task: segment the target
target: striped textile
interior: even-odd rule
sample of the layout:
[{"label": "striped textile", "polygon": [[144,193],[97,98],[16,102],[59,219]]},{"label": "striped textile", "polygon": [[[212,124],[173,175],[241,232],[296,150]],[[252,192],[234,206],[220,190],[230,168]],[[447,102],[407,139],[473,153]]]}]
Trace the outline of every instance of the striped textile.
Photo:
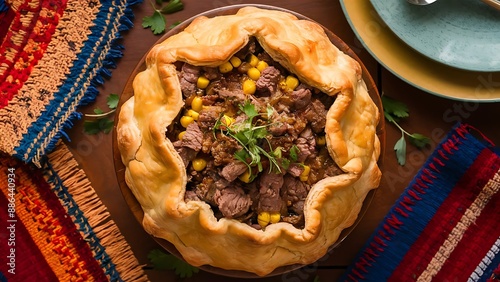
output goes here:
[{"label": "striped textile", "polygon": [[493,144],[485,138],[477,137],[479,132],[468,125],[460,124],[455,127],[439,145],[372,235],[344,276],[344,281],[500,281],[500,157]]},{"label": "striped textile", "polygon": [[26,164],[9,156],[0,156],[0,218],[4,227],[0,232],[1,241],[0,246],[0,281],[20,282],[29,281],[45,282],[62,281],[147,281],[146,275],[106,209],[91,186],[83,171],[79,169],[69,150],[60,143],[53,153],[49,154],[47,160],[42,162],[42,169],[37,168],[32,164]]},{"label": "striped textile", "polygon": [[114,68],[116,59],[122,56],[121,47],[118,42],[121,32],[132,27],[133,14],[130,6],[142,0],[0,0],[0,131],[5,138],[0,138],[0,151],[16,157],[26,162],[32,162],[40,166],[40,158],[52,150],[60,138],[65,135],[64,130],[72,126],[72,122],[82,116],[75,110],[78,106],[93,101],[98,93],[97,86],[103,83],[105,78],[111,76],[110,69]]}]

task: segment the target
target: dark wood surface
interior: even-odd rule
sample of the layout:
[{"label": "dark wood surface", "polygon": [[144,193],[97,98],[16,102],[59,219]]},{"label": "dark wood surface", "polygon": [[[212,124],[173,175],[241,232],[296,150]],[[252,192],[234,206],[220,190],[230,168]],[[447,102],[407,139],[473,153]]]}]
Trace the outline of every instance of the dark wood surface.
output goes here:
[{"label": "dark wood surface", "polygon": [[[467,102],[446,99],[429,94],[409,85],[380,66],[355,36],[344,15],[338,1],[326,0],[284,0],[264,1],[222,0],[204,1],[184,0],[185,10],[167,16],[167,25],[184,20],[209,10],[231,5],[252,3],[272,5],[297,12],[318,22],[341,38],[362,61],[383,93],[407,104],[410,110],[410,118],[400,124],[410,132],[418,132],[431,137],[431,146],[420,151],[409,144],[407,162],[405,166],[398,165],[392,148],[401,135],[400,131],[391,124],[386,124],[386,145],[383,157],[382,181],[365,215],[347,238],[336,248],[316,263],[286,274],[260,279],[260,281],[313,281],[317,275],[321,281],[335,281],[350,263],[395,201],[442,138],[456,122],[466,122],[480,130],[494,142],[500,145],[500,131],[497,124],[500,114],[500,104]],[[148,264],[147,253],[153,249],[162,247],[142,229],[122,195],[115,172],[112,145],[112,134],[87,135],[83,131],[83,121],[79,121],[69,132],[71,140],[66,142],[110,213],[142,265]],[[153,9],[149,0],[133,7],[135,17],[133,29],[124,33],[122,43],[125,48],[123,57],[118,63],[111,77],[100,89],[101,94],[95,103],[80,110],[89,113],[96,107],[106,108],[106,95],[112,93],[121,94],[131,74],[141,59],[160,37],[154,34],[148,29],[142,29],[141,22],[143,17],[151,14]],[[238,281],[242,279],[224,277],[209,272],[201,271],[187,281]],[[172,271],[148,270],[146,272],[152,281],[177,281]]]}]

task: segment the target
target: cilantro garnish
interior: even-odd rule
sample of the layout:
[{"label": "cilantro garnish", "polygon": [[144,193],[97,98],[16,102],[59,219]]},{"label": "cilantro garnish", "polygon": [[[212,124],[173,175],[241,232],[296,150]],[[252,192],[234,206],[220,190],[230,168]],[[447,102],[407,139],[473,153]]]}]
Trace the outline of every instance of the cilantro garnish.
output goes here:
[{"label": "cilantro garnish", "polygon": [[106,112],[99,108],[94,108],[94,114],[85,114],[85,118],[92,118],[89,120],[85,120],[83,125],[84,127],[84,132],[91,135],[98,134],[99,132],[103,132],[107,134],[112,130],[114,124],[113,120],[108,117],[113,114],[116,110],[119,100],[119,96],[116,94],[110,94],[107,98],[107,104],[110,110]]},{"label": "cilantro garnish", "polygon": [[[281,157],[281,148],[273,149],[267,137],[271,135],[266,128],[272,123],[267,122],[260,125],[256,125],[255,118],[261,115],[254,106],[248,99],[244,104],[239,105],[240,111],[245,114],[246,118],[240,122],[236,122],[227,126],[223,125],[221,120],[222,116],[217,120],[214,126],[214,130],[220,130],[222,133],[235,139],[243,148],[235,153],[234,157],[247,165],[250,172],[252,172],[252,167],[257,165],[257,171],[260,172],[264,169],[261,162],[261,156],[266,157],[270,163],[269,172],[273,171],[281,173],[281,167],[285,168],[289,166],[290,161]],[[266,111],[267,117],[272,116],[274,109],[271,107],[267,107]],[[269,152],[260,146],[267,143],[270,149]],[[256,175],[251,173],[250,180],[255,179]]]},{"label": "cilantro garnish", "polygon": [[[157,9],[153,3],[151,3],[154,9],[153,15],[144,17],[141,25],[145,28],[151,28],[154,35],[160,34],[164,32],[166,28],[166,19],[164,14],[171,14],[179,11],[184,8],[183,2],[180,0],[170,0],[168,4],[164,6]],[[160,0],[156,0],[156,4],[162,5],[164,1]],[[178,24],[174,23],[170,28]]]},{"label": "cilantro garnish", "polygon": [[396,142],[394,148],[399,165],[404,165],[406,162],[406,141],[405,137],[408,136],[410,143],[420,149],[424,147],[430,143],[430,139],[423,134],[415,133],[410,133],[403,129],[398,123],[400,119],[409,117],[409,111],[407,106],[403,103],[395,100],[386,96],[382,95],[381,98],[384,110],[384,115],[387,120],[395,125],[400,129],[402,135],[400,139]]},{"label": "cilantro garnish", "polygon": [[181,278],[188,278],[193,276],[193,274],[198,273],[199,269],[187,263],[173,255],[165,253],[157,249],[151,250],[148,255],[148,258],[153,265],[154,269],[161,270],[174,270],[175,274]]}]

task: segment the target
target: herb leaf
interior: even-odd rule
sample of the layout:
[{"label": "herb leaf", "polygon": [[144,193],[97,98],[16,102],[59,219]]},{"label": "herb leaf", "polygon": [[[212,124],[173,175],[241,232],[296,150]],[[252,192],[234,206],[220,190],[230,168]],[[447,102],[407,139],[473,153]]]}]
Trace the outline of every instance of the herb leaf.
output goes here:
[{"label": "herb leaf", "polygon": [[145,28],[150,28],[153,32],[153,34],[159,34],[165,31],[166,23],[165,17],[162,15],[160,11],[155,9],[153,15],[144,17],[142,22],[142,26]]},{"label": "herb leaf", "polygon": [[396,155],[398,162],[400,165],[404,165],[406,161],[406,145],[405,136],[403,133],[402,136],[395,144],[394,149],[396,151]]},{"label": "herb leaf", "polygon": [[[251,167],[257,165],[258,172],[262,172],[263,168],[261,161],[261,156],[266,157],[269,161],[270,167],[270,171],[274,171],[281,172],[280,163],[286,166],[290,163],[288,162],[279,161],[278,152],[275,153],[267,137],[269,134],[267,127],[269,123],[261,125],[255,125],[253,119],[258,116],[260,116],[260,114],[252,103],[248,100],[243,104],[238,105],[240,109],[246,116],[246,120],[235,122],[226,127],[221,121],[224,115],[221,115],[214,125],[214,135],[216,130],[221,130],[221,133],[234,138],[243,148],[243,149],[235,153],[235,159],[239,160],[247,164],[249,171],[252,171]],[[263,142],[267,142],[270,151],[268,152],[261,147]],[[263,116],[273,112],[268,108],[263,115]],[[256,176],[252,174],[250,179],[254,179]]]},{"label": "herb leaf", "polygon": [[409,117],[409,111],[407,106],[403,103],[395,100],[386,96],[382,96],[382,101],[384,109],[384,115],[388,120],[392,122],[393,120],[397,121],[401,118],[405,118]]},{"label": "herb leaf", "polygon": [[422,148],[429,144],[430,144],[430,138],[429,138],[426,136],[418,133],[414,133],[410,135],[409,136],[409,142],[418,148]]},{"label": "herb leaf", "polygon": [[408,108],[405,104],[383,95],[381,98],[384,110],[384,115],[387,120],[395,125],[402,133],[402,137],[395,143],[394,149],[396,152],[396,156],[399,164],[403,166],[406,162],[406,144],[405,135],[409,136],[410,143],[420,149],[424,147],[431,142],[429,138],[422,134],[416,133],[411,134],[402,128],[398,123],[399,119],[409,117],[409,112]]},{"label": "herb leaf", "polygon": [[107,104],[110,109],[116,109],[117,106],[119,102],[119,96],[116,94],[110,94],[107,98]]},{"label": "herb leaf", "polygon": [[107,98],[107,104],[110,109],[109,111],[105,112],[101,108],[96,108],[93,110],[94,114],[85,114],[85,118],[90,118],[90,120],[85,120],[83,124],[83,128],[84,132],[90,135],[94,135],[100,133],[98,132],[103,132],[107,134],[111,132],[114,125],[114,121],[107,117],[113,114],[116,110],[117,105],[119,100],[119,96],[115,94],[110,94]]},{"label": "herb leaf", "polygon": [[189,278],[193,276],[193,274],[198,273],[199,269],[195,267],[190,265],[182,260],[173,255],[165,253],[157,249],[151,250],[148,255],[148,258],[153,265],[155,269],[162,270],[174,270],[176,275],[182,278]]},{"label": "herb leaf", "polygon": [[167,5],[160,10],[162,14],[163,13],[166,14],[170,14],[183,10],[184,6],[181,0],[171,0]]}]

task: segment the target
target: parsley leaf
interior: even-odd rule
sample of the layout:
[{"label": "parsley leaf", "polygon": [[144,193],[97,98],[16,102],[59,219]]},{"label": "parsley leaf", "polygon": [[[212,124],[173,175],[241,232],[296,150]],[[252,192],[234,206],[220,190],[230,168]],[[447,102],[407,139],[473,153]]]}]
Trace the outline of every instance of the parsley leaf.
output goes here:
[{"label": "parsley leaf", "polygon": [[409,117],[409,111],[407,106],[403,103],[383,95],[381,99],[383,104],[384,110],[384,115],[389,121],[396,120],[396,121],[400,119],[401,118],[405,118]]},{"label": "parsley leaf", "polygon": [[161,13],[169,14],[177,12],[183,10],[184,6],[181,0],[171,0],[166,6],[161,9]]},{"label": "parsley leaf", "polygon": [[113,128],[114,122],[112,119],[108,118],[108,116],[112,115],[116,110],[119,100],[119,96],[116,94],[110,94],[107,98],[107,104],[110,109],[109,111],[105,112],[101,108],[96,108],[93,110],[94,114],[85,114],[85,118],[89,118],[92,120],[85,120],[83,124],[83,128],[85,133],[92,135],[98,134],[99,132],[103,132],[107,134],[111,132]]},{"label": "parsley leaf", "polygon": [[165,31],[166,23],[165,17],[161,13],[160,11],[155,9],[153,15],[144,17],[142,22],[142,26],[145,28],[150,28],[153,32],[153,34],[160,34],[164,32]]},{"label": "parsley leaf", "polygon": [[[183,10],[184,6],[183,2],[180,0],[171,0],[164,6],[157,9],[152,1],[151,4],[154,10],[153,14],[150,16],[143,17],[142,24],[143,28],[151,28],[154,35],[160,34],[164,32],[166,28],[166,19],[164,14],[171,14]],[[163,5],[164,0],[155,0],[155,3],[160,6]],[[174,27],[181,22],[177,22],[173,24],[168,28],[170,29]]]},{"label": "parsley leaf", "polygon": [[398,162],[400,165],[404,165],[406,161],[406,147],[405,136],[403,132],[402,135],[400,139],[395,143],[394,150],[395,150]]},{"label": "parsley leaf", "polygon": [[182,260],[173,255],[165,253],[157,249],[151,250],[148,255],[148,258],[153,265],[155,269],[162,270],[174,270],[175,274],[181,278],[189,278],[193,276],[193,274],[198,273],[199,269],[195,267],[190,265]]},{"label": "parsley leaf", "polygon": [[405,136],[409,136],[410,143],[420,149],[425,147],[426,145],[430,143],[430,139],[423,134],[415,133],[410,133],[403,129],[398,123],[401,118],[405,118],[409,117],[409,111],[407,106],[403,103],[395,100],[386,96],[382,95],[381,98],[384,110],[384,117],[390,122],[400,129],[402,136],[395,144],[394,148],[399,165],[404,165],[406,162],[406,141]]},{"label": "parsley leaf", "polygon": [[[254,122],[254,118],[261,115],[254,105],[248,100],[243,104],[238,105],[240,109],[246,116],[245,120],[233,123],[226,127],[221,121],[224,115],[221,115],[214,125],[214,135],[216,130],[221,130],[221,133],[234,138],[243,148],[243,149],[235,153],[235,159],[239,160],[247,164],[249,171],[252,171],[251,167],[257,165],[258,172],[262,172],[263,168],[261,160],[261,156],[266,157],[269,161],[269,170],[274,171],[281,172],[281,163],[284,167],[289,165],[289,162],[280,160],[281,150],[279,153],[273,149],[268,139],[267,138],[270,134],[266,128],[271,124],[263,120],[265,119],[260,119],[255,123],[264,122],[264,125],[255,125]],[[271,152],[269,152],[262,148],[262,143],[266,142]],[[272,110],[268,108],[262,116],[272,114]],[[256,176],[251,174],[250,179],[253,180]]]},{"label": "parsley leaf", "polygon": [[410,135],[409,134],[409,139],[411,144],[412,144],[418,148],[423,148],[427,145],[430,144],[430,138],[418,133],[414,133]]},{"label": "parsley leaf", "polygon": [[116,94],[110,94],[107,98],[107,104],[110,109],[116,109],[117,106],[119,102],[119,96]]}]

